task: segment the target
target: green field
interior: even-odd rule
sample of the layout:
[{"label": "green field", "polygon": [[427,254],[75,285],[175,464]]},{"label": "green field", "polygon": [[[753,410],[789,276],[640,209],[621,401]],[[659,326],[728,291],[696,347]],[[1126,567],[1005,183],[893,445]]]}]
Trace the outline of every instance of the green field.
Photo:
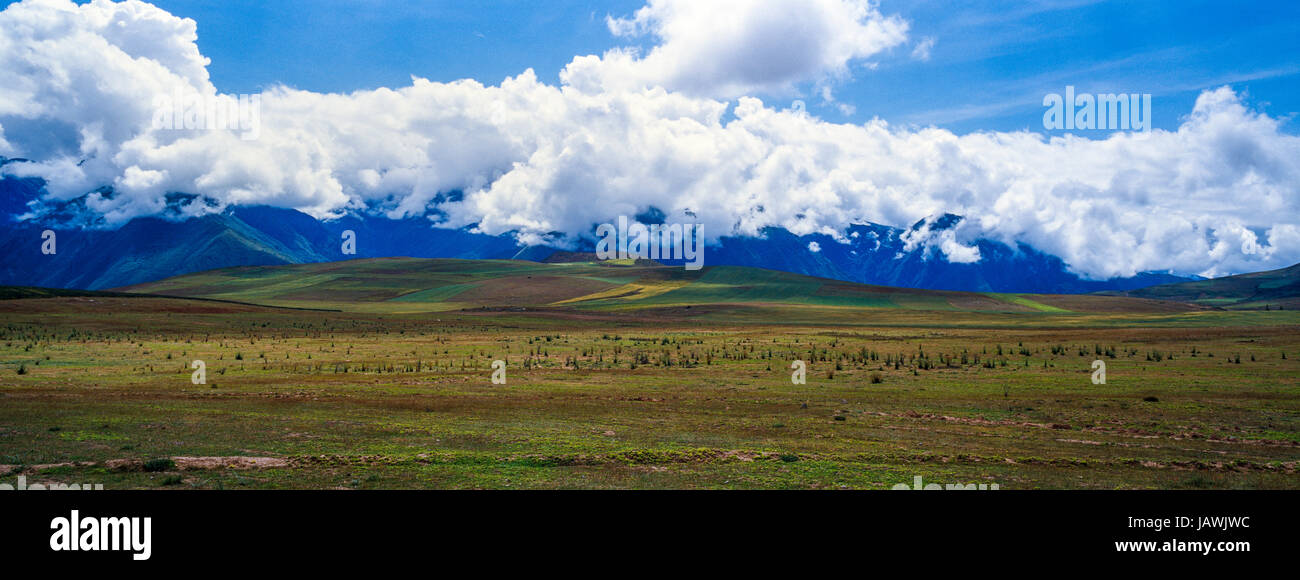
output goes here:
[{"label": "green field", "polygon": [[1182,313],[1207,309],[1179,303],[1110,296],[1042,296],[914,290],[865,285],[744,267],[710,267],[696,272],[653,264],[570,263],[552,264],[517,261],[482,261],[391,258],[283,266],[234,268],[194,274],[121,289],[126,292],[234,301],[276,306],[381,313],[423,313],[470,309],[501,309],[520,308],[606,312],[707,305],[780,305],[794,309],[801,306],[848,308],[858,311],[890,310],[1017,313],[1022,312],[1087,313],[1121,312]]},{"label": "green field", "polygon": [[[995,483],[1002,488],[1299,488],[1300,446],[1300,316],[1291,310],[1230,310],[1120,296],[1044,296],[930,292],[865,286],[759,270],[719,267],[697,272],[659,266],[393,259],[214,271],[122,290],[169,296],[39,295],[17,292],[0,307],[0,474],[46,483],[101,483],[107,488],[887,488],[920,476],[926,483]],[[807,362],[807,384],[791,384],[791,362]],[[507,360],[506,385],[491,382],[494,360]],[[1106,385],[1091,382],[1093,360],[1107,363]],[[206,384],[192,384],[193,360],[205,361]]]}]

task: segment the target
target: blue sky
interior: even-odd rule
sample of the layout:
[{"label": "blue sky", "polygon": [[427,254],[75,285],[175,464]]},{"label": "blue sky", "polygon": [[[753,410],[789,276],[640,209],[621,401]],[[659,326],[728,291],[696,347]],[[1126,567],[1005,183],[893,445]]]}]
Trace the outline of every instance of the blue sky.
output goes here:
[{"label": "blue sky", "polygon": [[[895,124],[935,125],[957,131],[1041,129],[1042,96],[1074,84],[1082,92],[1152,93],[1156,128],[1175,128],[1202,90],[1228,84],[1247,95],[1250,104],[1284,118],[1300,110],[1300,3],[1289,1],[996,1],[884,0],[879,10],[905,18],[910,24],[910,43],[853,65],[852,76],[834,87],[836,100],[856,107],[851,116],[820,101],[807,84],[803,88],[812,113],[836,122],[863,122],[876,115]],[[544,82],[557,83],[559,71],[576,55],[595,54],[644,39],[615,38],[606,26],[605,15],[628,16],[643,4],[636,0],[598,2],[569,0],[480,2],[371,0],[320,0],[308,3],[279,0],[157,0],[158,7],[199,22],[199,49],[213,61],[209,69],[219,90],[236,93],[255,92],[276,82],[323,93],[408,85],[411,74],[441,82],[470,77],[490,85],[533,67]],[[914,42],[934,38],[928,62],[913,58]],[[772,103],[791,100],[788,95],[758,95]],[[1291,115],[1285,128],[1296,133],[1297,121]]]}]

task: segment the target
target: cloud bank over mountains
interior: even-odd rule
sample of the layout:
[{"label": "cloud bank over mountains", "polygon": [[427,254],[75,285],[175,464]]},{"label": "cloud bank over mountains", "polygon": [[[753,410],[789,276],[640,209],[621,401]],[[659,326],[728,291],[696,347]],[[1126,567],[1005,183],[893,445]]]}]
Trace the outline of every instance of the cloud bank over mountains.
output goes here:
[{"label": "cloud bank over mountains", "polygon": [[260,138],[244,141],[236,131],[179,131],[154,129],[157,100],[179,91],[209,100],[218,97],[197,44],[196,24],[139,1],[24,0],[0,13],[0,155],[35,160],[4,165],[6,174],[46,178],[49,204],[91,193],[84,204],[111,225],[164,211],[168,192],[193,193],[206,198],[181,210],[193,216],[235,205],[268,205],[298,209],[320,218],[376,209],[392,217],[424,215],[435,207],[439,227],[477,226],[485,234],[516,232],[524,243],[559,243],[592,234],[595,225],[658,208],[670,221],[703,222],[706,236],[756,235],[766,226],[837,236],[851,223],[872,222],[905,227],[944,211],[966,217],[954,229],[917,231],[908,244],[924,244],[960,263],[980,259],[971,242],[978,237],[1024,243],[1062,258],[1078,273],[1100,279],[1156,269],[1213,276],[1300,263],[1300,138],[1283,132],[1277,119],[1247,106],[1243,96],[1227,86],[1204,92],[1176,130],[1095,138],[1045,136],[1034,132],[954,134],[942,129],[897,127],[878,119],[861,125],[835,124],[745,95],[792,93],[797,86],[831,87],[865,60],[894,49],[910,53],[907,23],[862,0],[700,2],[653,0],[636,13],[606,21],[617,38],[656,42],[646,53],[628,47],[574,59],[553,85],[528,70],[493,87],[469,79],[445,84],[413,77],[410,86],[329,95],[276,86],[262,95]]}]

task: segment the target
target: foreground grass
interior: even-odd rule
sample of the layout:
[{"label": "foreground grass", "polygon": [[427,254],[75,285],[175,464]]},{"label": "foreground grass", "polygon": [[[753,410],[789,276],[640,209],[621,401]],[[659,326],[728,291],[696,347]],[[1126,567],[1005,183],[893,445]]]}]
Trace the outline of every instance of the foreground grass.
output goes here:
[{"label": "foreground grass", "polygon": [[[1300,455],[1300,341],[1293,313],[1255,312],[1162,314],[950,313],[790,308],[730,308],[620,312],[325,313],[155,299],[68,297],[0,302],[0,472],[32,482],[101,483],[107,488],[887,488],[900,483],[985,483],[1007,488],[1297,488]],[[261,468],[235,468],[192,462],[152,473],[141,466],[150,458],[274,458]],[[491,361],[508,360],[508,384],[491,384]],[[1092,385],[1090,364],[1098,358],[1107,362],[1107,385]],[[791,360],[807,361],[807,385],[791,385]],[[206,385],[191,384],[192,360],[206,362]]]}]

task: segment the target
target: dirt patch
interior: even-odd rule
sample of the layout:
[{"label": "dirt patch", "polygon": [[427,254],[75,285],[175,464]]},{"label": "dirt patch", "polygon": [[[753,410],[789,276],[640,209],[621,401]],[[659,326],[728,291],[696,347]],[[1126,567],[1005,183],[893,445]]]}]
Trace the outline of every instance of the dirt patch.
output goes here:
[{"label": "dirt patch", "polygon": [[134,459],[112,459],[104,462],[103,466],[108,469],[114,471],[136,471],[143,470],[143,461]]},{"label": "dirt patch", "polygon": [[261,469],[285,468],[289,467],[289,461],[280,458],[231,456],[232,457],[174,457],[173,460],[179,470],[205,470],[228,469],[242,470]]},{"label": "dirt patch", "polygon": [[[258,457],[230,456],[226,457],[175,457],[171,458],[178,470],[218,470],[222,469],[243,470],[250,470],[289,467],[289,461],[280,458]],[[139,471],[144,469],[143,461],[136,459],[114,459],[103,462],[103,467],[115,471]]]},{"label": "dirt patch", "polygon": [[910,411],[897,416],[902,417],[941,421],[968,425],[991,426],[1011,426],[1058,430],[1071,430],[1071,426],[1067,424],[1049,423],[1051,424],[1004,420],[998,421],[982,419],[954,417]]},{"label": "dirt patch", "polygon": [[722,459],[729,459],[738,460],[744,462],[752,462],[756,459],[773,459],[779,456],[777,454],[769,452],[755,452],[739,451],[731,450],[722,454]]}]

